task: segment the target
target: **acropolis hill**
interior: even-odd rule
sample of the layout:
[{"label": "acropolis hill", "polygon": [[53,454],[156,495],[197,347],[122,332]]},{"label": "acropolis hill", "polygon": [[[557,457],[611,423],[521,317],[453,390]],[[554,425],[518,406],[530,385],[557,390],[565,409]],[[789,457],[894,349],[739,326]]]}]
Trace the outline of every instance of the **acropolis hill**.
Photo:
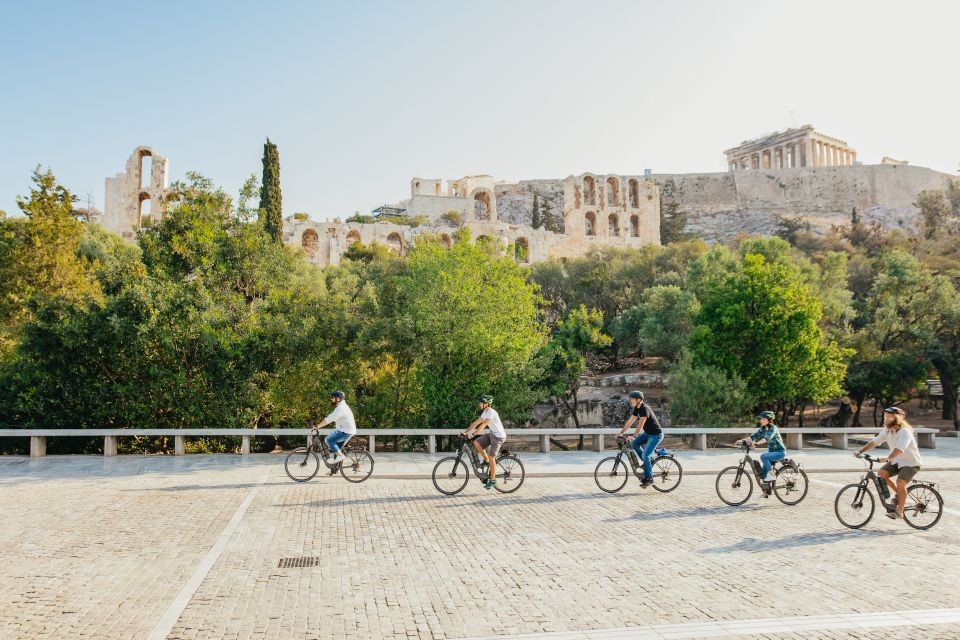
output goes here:
[{"label": "acropolis hill", "polygon": [[[824,135],[808,125],[743,142],[726,152],[729,171],[714,173],[629,175],[586,173],[559,179],[524,180],[507,184],[485,174],[450,180],[412,178],[408,198],[373,211],[374,222],[321,222],[293,215],[284,219],[283,238],[289,244],[303,247],[311,261],[319,265],[335,264],[353,242],[380,243],[401,254],[420,233],[435,233],[448,243],[459,226],[468,228],[474,240],[487,238],[504,249],[513,246],[519,259],[526,262],[579,256],[598,245],[631,247],[660,242],[660,191],[671,192],[689,216],[689,229],[700,233],[708,241],[727,241],[740,233],[771,234],[777,230],[780,218],[802,218],[816,232],[849,222],[854,208],[864,223],[878,222],[886,227],[912,228],[919,212],[913,204],[919,191],[931,189],[947,190],[951,175],[885,158],[881,164],[860,165],[855,150],[842,140]],[[131,239],[146,216],[161,216],[168,200],[168,160],[149,147],[138,147],[128,159],[125,172],[106,179],[105,207],[101,222],[107,229]],[[553,229],[532,227],[534,205],[552,215]],[[391,222],[396,216],[421,219],[417,227]],[[144,173],[149,158],[149,175]]]}]

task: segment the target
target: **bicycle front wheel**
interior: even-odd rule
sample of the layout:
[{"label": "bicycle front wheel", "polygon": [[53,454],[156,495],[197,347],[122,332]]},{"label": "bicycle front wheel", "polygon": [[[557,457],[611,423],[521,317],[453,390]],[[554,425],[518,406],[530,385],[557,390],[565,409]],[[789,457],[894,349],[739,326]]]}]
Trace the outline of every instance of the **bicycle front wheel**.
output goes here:
[{"label": "bicycle front wheel", "polygon": [[600,461],[595,469],[594,476],[598,488],[607,493],[616,493],[623,489],[629,477],[630,473],[628,466],[618,456],[606,457]]},{"label": "bicycle front wheel", "polygon": [[674,490],[679,486],[682,476],[682,468],[678,461],[674,458],[669,456],[663,456],[654,460],[652,466],[653,476],[653,483],[652,487],[658,491],[666,493]]},{"label": "bicycle front wheel", "polygon": [[923,484],[916,484],[908,487],[904,518],[908,525],[916,529],[925,530],[934,526],[942,516],[943,500],[939,493],[931,486]]},{"label": "bicycle front wheel", "polygon": [[519,458],[514,455],[510,454],[496,459],[496,484],[494,488],[501,493],[511,493],[519,489],[523,483],[525,478],[525,470],[523,465]]},{"label": "bicycle front wheel", "polygon": [[742,470],[737,466],[732,466],[724,469],[718,474],[715,485],[718,496],[723,502],[731,506],[738,506],[743,504],[752,496],[753,486],[752,480],[747,470]]},{"label": "bicycle front wheel", "polygon": [[861,484],[849,484],[842,488],[838,493],[835,499],[835,513],[840,523],[849,528],[858,529],[866,525],[872,517],[875,509],[875,499],[867,487]]},{"label": "bicycle front wheel", "polygon": [[435,487],[438,491],[445,495],[454,495],[462,491],[465,487],[469,479],[469,473],[466,463],[454,456],[442,458],[435,466],[432,473],[432,480]]},{"label": "bicycle front wheel", "polygon": [[315,452],[304,447],[300,447],[295,449],[286,457],[284,466],[287,474],[292,480],[299,482],[305,482],[315,477],[319,470],[320,466],[320,462],[319,458]]},{"label": "bicycle front wheel", "polygon": [[806,496],[808,489],[808,480],[806,474],[802,469],[789,466],[782,466],[777,472],[773,488],[776,497],[785,505],[795,505],[801,502]]},{"label": "bicycle front wheel", "polygon": [[371,454],[365,450],[344,451],[345,457],[340,466],[340,473],[348,482],[358,483],[362,482],[369,478],[372,473],[374,465],[374,460]]}]

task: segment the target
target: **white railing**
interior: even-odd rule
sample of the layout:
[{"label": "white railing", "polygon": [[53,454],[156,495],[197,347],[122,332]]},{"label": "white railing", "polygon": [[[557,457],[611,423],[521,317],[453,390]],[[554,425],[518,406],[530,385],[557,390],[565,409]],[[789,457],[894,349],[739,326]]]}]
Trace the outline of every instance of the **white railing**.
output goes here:
[{"label": "white railing", "polygon": [[[46,442],[48,437],[104,437],[104,456],[116,456],[118,437],[174,437],[174,455],[184,455],[186,437],[241,436],[241,454],[249,454],[251,437],[300,436],[307,438],[308,428],[284,429],[92,429],[0,429],[0,437],[30,437],[30,457],[46,456]],[[614,436],[619,430],[615,428],[508,429],[508,438],[538,438],[541,453],[551,452],[550,436],[591,436],[591,450],[604,451],[604,436]],[[803,435],[829,434],[833,448],[845,449],[850,435],[875,435],[878,429],[861,427],[839,428],[784,428],[779,430],[785,437],[787,447],[792,450],[803,448]],[[369,451],[375,451],[375,439],[379,436],[417,436],[426,437],[428,453],[436,453],[437,436],[454,436],[461,432],[456,429],[357,429],[357,436],[367,436]],[[729,428],[686,427],[663,429],[667,435],[690,436],[692,449],[707,450],[707,435],[740,434],[753,433],[753,428]],[[937,429],[916,427],[919,447],[934,449]],[[320,433],[330,433],[329,428]]]}]

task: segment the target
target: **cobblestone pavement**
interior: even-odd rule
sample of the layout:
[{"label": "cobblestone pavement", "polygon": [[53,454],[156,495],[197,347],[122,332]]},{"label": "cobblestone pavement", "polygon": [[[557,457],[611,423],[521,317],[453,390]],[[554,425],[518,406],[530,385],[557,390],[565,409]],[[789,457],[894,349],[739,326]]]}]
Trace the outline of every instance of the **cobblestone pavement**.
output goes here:
[{"label": "cobblestone pavement", "polygon": [[[861,532],[842,528],[832,512],[837,483],[856,480],[837,474],[815,476],[808,498],[796,508],[754,496],[743,508],[725,507],[715,496],[712,476],[690,476],[670,495],[641,490],[633,480],[620,495],[602,495],[588,478],[532,478],[514,495],[489,494],[474,480],[460,497],[441,497],[429,481],[372,479],[361,486],[326,477],[301,485],[285,479],[279,458],[270,464],[215,463],[128,465],[108,473],[58,479],[54,473],[0,473],[0,603],[0,638],[146,638],[157,632],[180,592],[220,541],[222,551],[173,615],[168,638],[454,638],[797,616],[956,607],[960,576],[960,472],[929,473],[927,479],[939,482],[949,511],[934,529],[922,533],[878,515]],[[960,624],[871,629],[871,638],[959,638]],[[859,632],[829,629],[765,636],[780,638],[859,638]],[[281,557],[313,557],[314,567],[277,568]],[[233,517],[236,522],[229,536],[220,536]],[[234,517],[245,498],[249,504],[238,520]]]}]

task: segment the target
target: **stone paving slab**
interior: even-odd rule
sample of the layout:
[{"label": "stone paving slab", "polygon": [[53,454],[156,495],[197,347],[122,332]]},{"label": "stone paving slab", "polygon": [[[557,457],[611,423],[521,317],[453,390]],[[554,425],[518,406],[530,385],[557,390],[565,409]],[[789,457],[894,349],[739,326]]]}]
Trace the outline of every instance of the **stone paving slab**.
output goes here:
[{"label": "stone paving slab", "polygon": [[[813,484],[807,499],[795,508],[755,497],[741,508],[725,507],[715,495],[712,476],[690,475],[673,494],[643,491],[632,481],[620,495],[602,495],[588,478],[532,478],[514,495],[489,494],[474,480],[459,497],[440,496],[428,480],[374,478],[358,486],[328,476],[300,485],[286,479],[278,456],[97,457],[48,458],[23,464],[0,459],[0,603],[0,637],[148,638],[245,500],[256,493],[170,630],[168,638],[445,638],[612,629],[643,625],[698,624],[779,616],[832,615],[954,606],[960,579],[960,517],[949,511],[930,532],[917,532],[880,516],[859,532],[842,528],[833,516],[834,483],[848,481],[837,473]],[[871,629],[871,637],[958,638],[956,625],[928,625],[907,629]],[[940,484],[948,509],[960,505],[960,473],[923,471],[921,475]],[[277,568],[281,557],[316,557],[310,568]],[[848,630],[821,634],[800,630],[790,637],[863,637]]]}]

